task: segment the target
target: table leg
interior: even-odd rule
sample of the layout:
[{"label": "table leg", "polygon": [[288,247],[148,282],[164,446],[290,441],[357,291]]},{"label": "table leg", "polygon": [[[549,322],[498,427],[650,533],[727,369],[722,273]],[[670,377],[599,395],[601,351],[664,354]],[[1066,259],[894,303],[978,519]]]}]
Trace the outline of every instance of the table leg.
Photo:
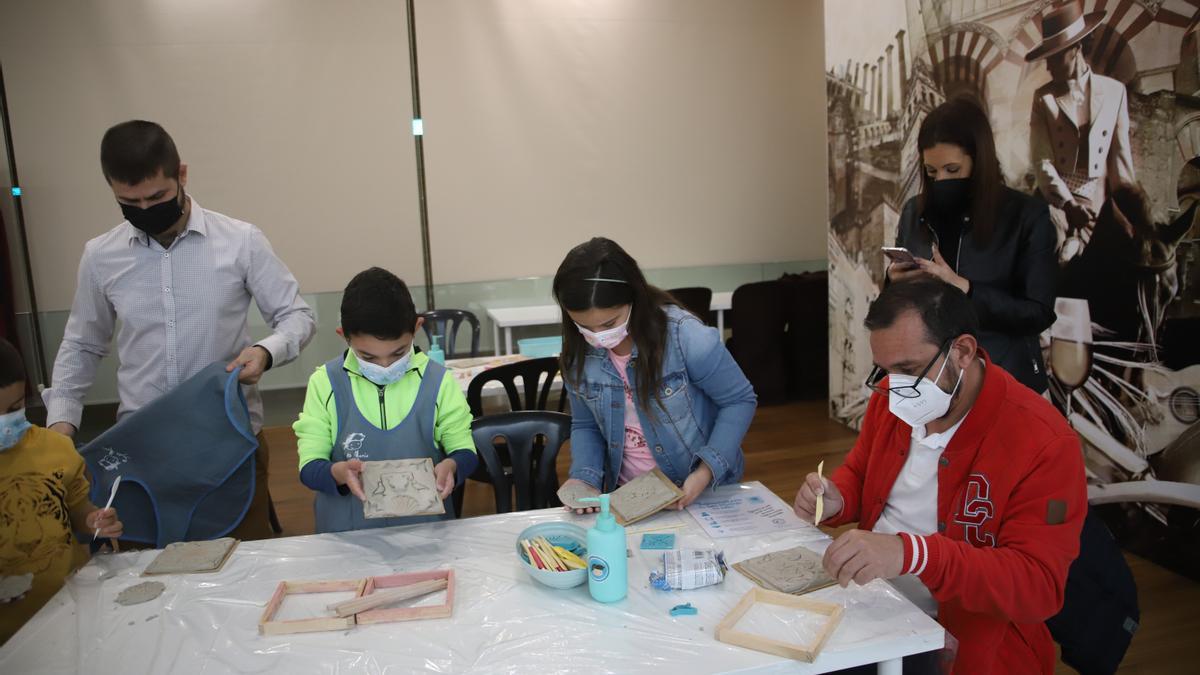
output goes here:
[{"label": "table leg", "polygon": [[505,330],[506,354],[513,354],[512,335],[512,327],[506,327]]},{"label": "table leg", "polygon": [[724,326],[725,311],[723,309],[717,311],[717,325],[720,339],[723,343],[725,339]]},{"label": "table leg", "polygon": [[878,675],[902,675],[903,670],[902,666],[903,662],[903,658],[899,658],[881,662],[878,665]]},{"label": "table leg", "polygon": [[494,354],[498,356],[500,355],[501,342],[500,341],[500,329],[499,324],[493,321],[493,335],[494,333],[493,348]]}]

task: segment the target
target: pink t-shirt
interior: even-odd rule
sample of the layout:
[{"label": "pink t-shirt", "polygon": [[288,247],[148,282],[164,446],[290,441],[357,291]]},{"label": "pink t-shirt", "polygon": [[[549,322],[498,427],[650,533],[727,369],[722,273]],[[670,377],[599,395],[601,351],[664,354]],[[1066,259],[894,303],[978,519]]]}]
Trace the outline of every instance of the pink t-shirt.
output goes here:
[{"label": "pink t-shirt", "polygon": [[624,383],[625,401],[625,436],[622,462],[617,484],[621,485],[636,477],[652,470],[656,465],[643,433],[626,371],[632,354],[621,356],[609,350],[608,352],[611,360]]}]

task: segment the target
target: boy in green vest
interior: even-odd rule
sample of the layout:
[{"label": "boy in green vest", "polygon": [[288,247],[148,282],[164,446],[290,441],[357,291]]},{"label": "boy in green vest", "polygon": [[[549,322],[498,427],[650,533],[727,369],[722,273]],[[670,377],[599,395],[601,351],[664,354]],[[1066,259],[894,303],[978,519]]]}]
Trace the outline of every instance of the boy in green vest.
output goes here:
[{"label": "boy in green vest", "polygon": [[[474,471],[478,463],[471,432],[472,416],[461,389],[447,369],[413,347],[414,333],[423,325],[405,283],[387,270],[373,267],[355,276],[344,291],[341,307],[341,327],[336,331],[347,341],[348,349],[315,371],[309,381],[304,407],[293,427],[297,437],[301,482],[316,492],[314,507],[317,532],[333,532],[400,525],[453,517],[453,507],[448,498],[455,487]],[[432,458],[438,491],[446,506],[445,515],[364,519],[361,476],[363,461],[426,458]]]}]

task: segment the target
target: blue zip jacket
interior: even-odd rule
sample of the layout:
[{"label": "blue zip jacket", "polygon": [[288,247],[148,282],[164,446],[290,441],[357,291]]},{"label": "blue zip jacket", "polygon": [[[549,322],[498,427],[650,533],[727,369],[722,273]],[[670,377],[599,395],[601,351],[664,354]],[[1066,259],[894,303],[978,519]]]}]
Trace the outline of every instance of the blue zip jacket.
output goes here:
[{"label": "blue zip jacket", "polygon": [[[716,329],[707,326],[687,311],[673,305],[664,306],[667,319],[659,402],[651,402],[649,415],[637,404],[639,419],[651,453],[660,469],[679,486],[702,461],[712,470],[714,486],[740,481],[744,468],[741,443],[756,410],[756,396],[752,386],[721,341]],[[572,414],[571,457],[570,476],[610,493],[616,487],[624,451],[625,386],[606,350],[588,346],[581,380],[575,383],[573,370],[566,371]],[[638,355],[636,345],[629,363],[627,375],[632,389],[637,392],[635,365]]]}]

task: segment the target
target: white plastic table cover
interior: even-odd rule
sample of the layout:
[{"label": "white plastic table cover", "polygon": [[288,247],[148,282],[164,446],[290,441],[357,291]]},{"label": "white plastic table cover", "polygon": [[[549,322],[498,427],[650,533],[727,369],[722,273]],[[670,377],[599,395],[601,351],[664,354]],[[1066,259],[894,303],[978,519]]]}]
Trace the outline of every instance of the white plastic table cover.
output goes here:
[{"label": "white plastic table cover", "polygon": [[[826,588],[808,596],[845,605],[845,616],[816,661],[811,665],[716,642],[713,630],[752,584],[732,568],[721,585],[689,591],[663,592],[649,587],[648,573],[661,559],[661,551],[640,551],[641,532],[663,529],[677,533],[677,547],[723,549],[730,563],[799,544],[823,551],[830,538],[812,527],[783,531],[774,536],[710,540],[687,512],[666,511],[629,527],[629,596],[609,606],[591,600],[585,585],[563,591],[540,586],[526,574],[514,552],[516,535],[532,524],[566,519],[588,527],[595,516],[575,516],[557,509],[504,514],[397,528],[242,542],[219,573],[154,577],[167,585],[158,599],[128,607],[113,602],[118,592],[143,580],[139,574],[157,554],[156,550],[95,556],[0,652],[1,673],[408,673],[709,673],[726,672],[815,673],[883,661],[942,647],[945,631],[885,582]],[[256,623],[279,581],[344,579],[452,567],[458,580],[452,618],[354,627],[343,631],[263,637]],[[670,607],[690,601],[699,615],[670,617]]]}]

